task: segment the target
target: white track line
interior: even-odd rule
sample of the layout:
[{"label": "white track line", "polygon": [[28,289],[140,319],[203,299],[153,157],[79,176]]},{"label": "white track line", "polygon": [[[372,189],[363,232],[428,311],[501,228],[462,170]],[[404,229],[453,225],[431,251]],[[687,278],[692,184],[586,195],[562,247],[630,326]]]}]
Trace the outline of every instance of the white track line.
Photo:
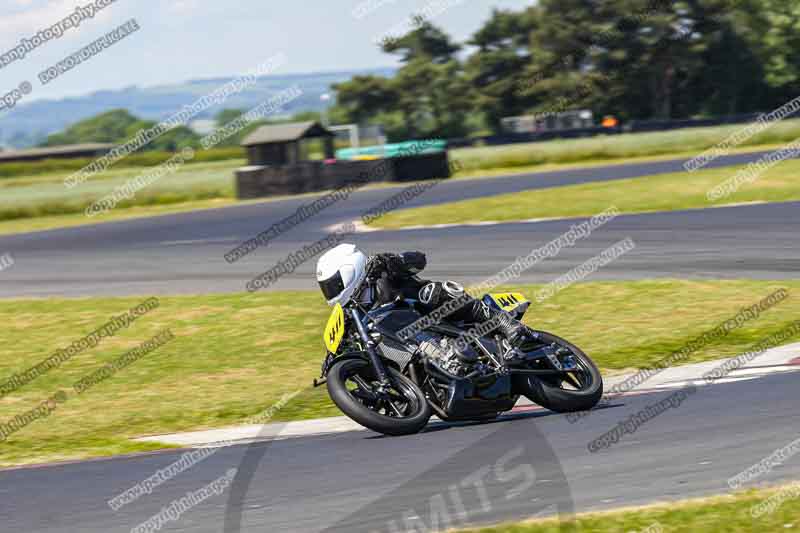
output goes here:
[{"label": "white track line", "polygon": [[236,237],[228,237],[224,238],[201,239],[187,240],[163,241],[158,244],[168,246],[199,244],[207,244],[226,243],[237,242],[238,238]]}]

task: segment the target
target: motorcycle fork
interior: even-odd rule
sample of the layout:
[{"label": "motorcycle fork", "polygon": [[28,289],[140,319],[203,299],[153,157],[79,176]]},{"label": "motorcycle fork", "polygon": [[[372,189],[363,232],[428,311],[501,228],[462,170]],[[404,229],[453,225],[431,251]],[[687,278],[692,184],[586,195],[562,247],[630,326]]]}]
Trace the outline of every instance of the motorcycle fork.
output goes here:
[{"label": "motorcycle fork", "polygon": [[382,386],[389,386],[388,376],[385,365],[383,363],[375,348],[374,341],[370,338],[362,321],[360,314],[357,309],[351,309],[350,312],[359,334],[363,341],[371,363],[375,371],[379,381]]}]

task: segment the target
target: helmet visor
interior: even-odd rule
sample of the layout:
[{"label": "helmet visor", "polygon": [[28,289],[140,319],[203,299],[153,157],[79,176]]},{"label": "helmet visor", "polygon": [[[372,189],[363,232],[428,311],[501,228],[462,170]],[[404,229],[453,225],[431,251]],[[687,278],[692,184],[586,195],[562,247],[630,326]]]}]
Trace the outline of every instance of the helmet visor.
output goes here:
[{"label": "helmet visor", "polygon": [[334,275],[327,279],[318,282],[324,296],[327,300],[331,300],[340,294],[344,291],[344,283],[341,274],[338,270]]}]

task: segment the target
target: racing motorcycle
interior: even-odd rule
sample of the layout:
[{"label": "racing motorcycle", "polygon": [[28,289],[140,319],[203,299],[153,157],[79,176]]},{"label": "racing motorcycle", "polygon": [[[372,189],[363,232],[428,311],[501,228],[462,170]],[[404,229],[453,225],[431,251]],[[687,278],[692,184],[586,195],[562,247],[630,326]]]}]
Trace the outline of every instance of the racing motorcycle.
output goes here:
[{"label": "racing motorcycle", "polygon": [[[373,309],[364,303],[363,292],[371,290],[365,277],[345,301],[336,303],[325,328],[323,338],[327,352],[322,367],[320,379],[314,379],[314,387],[326,384],[330,397],[340,410],[357,423],[376,432],[393,436],[417,433],[424,428],[433,414],[446,421],[491,420],[514,407],[521,395],[539,405],[559,413],[589,410],[597,404],[603,393],[602,377],[595,363],[578,347],[546,331],[529,330],[529,339],[522,347],[513,347],[500,334],[464,335],[478,324],[444,320],[432,324],[409,337],[407,333],[423,316],[424,310],[418,301],[402,297]],[[521,320],[531,303],[520,293],[484,294],[482,302]]]}]

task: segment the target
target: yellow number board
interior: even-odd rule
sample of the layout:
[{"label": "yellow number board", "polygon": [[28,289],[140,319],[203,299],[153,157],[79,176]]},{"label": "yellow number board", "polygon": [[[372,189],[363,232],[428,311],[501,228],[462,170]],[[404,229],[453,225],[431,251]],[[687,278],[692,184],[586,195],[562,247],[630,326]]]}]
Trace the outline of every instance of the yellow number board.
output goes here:
[{"label": "yellow number board", "polygon": [[489,295],[503,310],[510,312],[512,311],[521,305],[528,302],[524,295],[520,293],[498,293]]},{"label": "yellow number board", "polygon": [[344,313],[341,305],[337,304],[334,308],[330,316],[324,331],[323,340],[329,352],[336,353],[344,334]]}]

